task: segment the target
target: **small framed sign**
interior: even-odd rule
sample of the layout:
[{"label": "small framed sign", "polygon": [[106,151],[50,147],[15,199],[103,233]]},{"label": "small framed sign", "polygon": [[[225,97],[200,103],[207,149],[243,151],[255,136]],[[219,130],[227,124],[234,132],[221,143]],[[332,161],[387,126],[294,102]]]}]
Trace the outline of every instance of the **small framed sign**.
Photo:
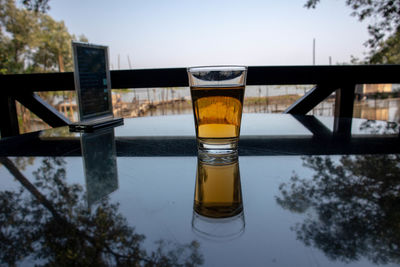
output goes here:
[{"label": "small framed sign", "polygon": [[114,118],[113,113],[111,90],[111,84],[108,57],[108,47],[106,46],[76,42],[72,42],[73,53],[74,57],[74,73],[75,87],[77,95],[77,102],[79,110],[79,122],[70,125],[70,130],[81,130],[86,131],[122,123],[122,118]]}]

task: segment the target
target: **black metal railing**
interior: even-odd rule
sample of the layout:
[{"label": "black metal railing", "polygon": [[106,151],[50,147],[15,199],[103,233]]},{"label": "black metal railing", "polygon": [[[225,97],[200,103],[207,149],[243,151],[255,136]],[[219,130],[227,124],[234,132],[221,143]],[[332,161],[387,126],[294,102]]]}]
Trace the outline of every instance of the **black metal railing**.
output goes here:
[{"label": "black metal railing", "polygon": [[[400,65],[342,65],[340,66],[250,66],[248,70],[247,85],[291,85],[310,84],[316,85],[284,112],[292,114],[306,114],[336,90],[335,117],[339,118],[352,117],[353,111],[355,88],[356,84],[400,83]],[[41,99],[35,92],[52,91],[67,91],[74,90],[74,82],[73,73],[68,72],[64,73],[24,74],[0,75],[1,92],[0,90],[0,106],[1,121],[0,126],[1,136],[19,135],[19,129],[15,101],[19,102],[29,109],[44,121],[53,127],[68,125],[70,121],[50,105]],[[171,68],[169,69],[144,69],[111,71],[111,83],[113,89],[138,88],[176,87],[183,87],[188,86],[188,80],[185,68]],[[336,120],[334,127],[334,131],[346,132],[348,124],[345,120]]]}]

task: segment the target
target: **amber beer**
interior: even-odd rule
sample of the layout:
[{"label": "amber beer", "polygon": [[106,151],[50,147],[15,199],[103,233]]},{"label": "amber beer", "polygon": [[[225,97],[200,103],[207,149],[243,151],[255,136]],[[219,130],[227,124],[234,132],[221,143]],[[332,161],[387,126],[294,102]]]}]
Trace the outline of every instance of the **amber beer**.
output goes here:
[{"label": "amber beer", "polygon": [[196,180],[195,193],[194,208],[195,212],[203,216],[211,218],[228,218],[240,214],[243,210],[241,186],[240,180],[239,165],[237,160],[228,164],[220,165],[214,165],[205,163],[199,160],[198,164]]},{"label": "amber beer", "polygon": [[240,133],[240,129],[243,105],[244,93],[245,86],[238,86],[234,87],[222,87],[218,88],[200,87],[191,87],[191,94],[195,119],[195,125],[197,138],[201,141],[213,144],[223,144],[230,141],[237,142]]},{"label": "amber beer", "polygon": [[204,155],[207,154],[217,156],[221,159],[226,155],[230,155],[237,152],[237,146],[240,133],[244,94],[247,72],[247,68],[243,66],[213,66],[209,67],[196,67],[188,68],[188,72],[195,123],[195,128],[199,153]]}]

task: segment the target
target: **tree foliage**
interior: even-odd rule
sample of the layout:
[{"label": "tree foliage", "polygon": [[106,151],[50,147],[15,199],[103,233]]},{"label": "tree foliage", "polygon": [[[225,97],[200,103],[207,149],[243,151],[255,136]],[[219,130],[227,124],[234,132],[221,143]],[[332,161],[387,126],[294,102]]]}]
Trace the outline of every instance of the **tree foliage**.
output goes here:
[{"label": "tree foliage", "polygon": [[[352,15],[356,17],[361,21],[367,20],[371,22],[368,26],[368,30],[370,37],[365,44],[371,49],[371,54],[367,62],[375,64],[380,63],[386,64],[391,63],[400,64],[400,51],[399,47],[400,25],[400,0],[346,0],[345,3],[353,10]],[[305,7],[314,9],[321,0],[307,0]]]},{"label": "tree foliage", "polygon": [[374,64],[400,64],[400,30],[399,30],[391,36],[384,42],[381,45],[378,51],[377,52],[373,53],[369,59],[369,63]]},{"label": "tree foliage", "polygon": [[45,13],[37,12],[17,7],[14,0],[0,0],[0,69],[1,73],[13,73],[58,71],[72,70],[72,61],[71,40],[88,41],[84,36],[78,37],[69,33],[63,21],[58,22]]},{"label": "tree foliage", "polygon": [[23,0],[22,2],[25,7],[29,10],[37,12],[40,12],[44,13],[50,9],[49,4],[48,5],[49,0]]},{"label": "tree foliage", "polygon": [[[368,25],[368,30],[371,36],[367,43],[371,48],[377,47],[384,38],[389,36],[400,30],[400,0],[367,0],[369,1],[361,0],[346,0],[346,4],[353,9],[352,15],[357,17],[361,21],[368,19],[366,18],[372,19],[372,23]],[[308,0],[305,5],[308,8],[315,8],[320,0]]]},{"label": "tree foliage", "polygon": [[35,35],[38,29],[37,16],[29,11],[17,8],[12,0],[0,0],[0,36],[1,46],[0,57],[5,60],[0,61],[2,71],[10,73],[20,73],[24,68],[25,60],[29,55],[32,49],[34,48],[38,41]]}]

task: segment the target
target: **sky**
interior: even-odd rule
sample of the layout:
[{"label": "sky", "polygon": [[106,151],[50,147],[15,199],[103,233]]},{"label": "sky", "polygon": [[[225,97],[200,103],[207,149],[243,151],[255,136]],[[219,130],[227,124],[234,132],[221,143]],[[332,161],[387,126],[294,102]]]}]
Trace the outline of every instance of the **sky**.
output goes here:
[{"label": "sky", "polygon": [[196,0],[116,0],[112,1],[100,0],[50,0],[50,9],[48,14],[58,21],[64,21],[70,33],[77,36],[84,34],[91,43],[109,46],[111,69],[189,67],[189,66],[234,64],[252,66],[285,65],[313,65],[313,42],[315,38],[315,65],[328,65],[330,56],[332,64],[350,62],[351,55],[362,59],[367,51],[363,44],[368,39],[367,24],[359,22],[356,18],[351,16],[351,9],[345,5],[345,0],[322,0],[316,9],[308,9],[304,7],[306,0]]}]

